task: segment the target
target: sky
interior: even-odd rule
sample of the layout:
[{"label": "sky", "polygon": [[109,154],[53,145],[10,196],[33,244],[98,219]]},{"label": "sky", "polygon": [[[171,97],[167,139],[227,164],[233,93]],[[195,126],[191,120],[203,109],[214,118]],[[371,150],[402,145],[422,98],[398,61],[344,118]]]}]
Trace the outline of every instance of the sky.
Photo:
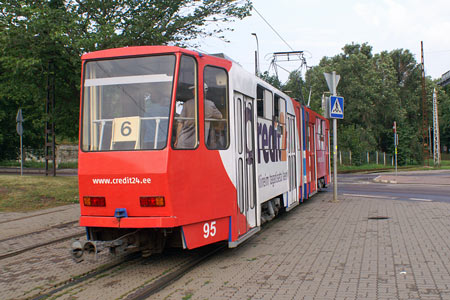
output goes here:
[{"label": "sky", "polygon": [[[250,17],[228,24],[234,30],[225,34],[228,44],[216,37],[202,38],[198,50],[207,53],[224,53],[239,63],[250,72],[254,72],[254,53],[257,47],[256,38],[251,33],[257,34],[259,44],[260,72],[268,71],[274,52],[294,51],[305,51],[305,56],[308,66],[317,66],[323,56],[332,57],[341,53],[344,46],[353,42],[357,44],[367,43],[373,47],[372,54],[398,49],[407,49],[414,54],[417,62],[421,63],[421,41],[423,41],[425,69],[426,75],[436,79],[440,78],[442,74],[450,70],[450,0],[364,0],[356,1],[346,0],[252,0],[255,10]],[[280,63],[280,66],[290,71],[300,68],[300,62],[290,63]],[[278,68],[278,74],[283,82],[287,79],[288,73]],[[273,27],[275,31],[266,23],[263,18]],[[269,70],[273,76],[273,67]]]}]

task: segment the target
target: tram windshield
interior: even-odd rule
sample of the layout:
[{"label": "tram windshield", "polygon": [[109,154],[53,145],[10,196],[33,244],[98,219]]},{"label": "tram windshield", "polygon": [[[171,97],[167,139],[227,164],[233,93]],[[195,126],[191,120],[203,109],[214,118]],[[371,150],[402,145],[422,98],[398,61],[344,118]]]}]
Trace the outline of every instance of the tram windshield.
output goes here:
[{"label": "tram windshield", "polygon": [[84,85],[82,115],[82,151],[88,151],[141,150],[161,149],[165,148],[167,144],[169,117],[176,57],[172,55],[157,56],[91,61],[87,62],[84,67]]}]

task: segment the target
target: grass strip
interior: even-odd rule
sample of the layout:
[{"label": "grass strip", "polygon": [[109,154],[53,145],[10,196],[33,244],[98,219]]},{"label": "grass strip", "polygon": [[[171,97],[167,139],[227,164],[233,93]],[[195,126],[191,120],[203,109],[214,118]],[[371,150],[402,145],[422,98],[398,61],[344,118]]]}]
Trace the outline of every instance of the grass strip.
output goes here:
[{"label": "grass strip", "polygon": [[71,204],[78,203],[78,180],[77,176],[51,177],[38,176],[0,175],[0,212],[25,212]]}]

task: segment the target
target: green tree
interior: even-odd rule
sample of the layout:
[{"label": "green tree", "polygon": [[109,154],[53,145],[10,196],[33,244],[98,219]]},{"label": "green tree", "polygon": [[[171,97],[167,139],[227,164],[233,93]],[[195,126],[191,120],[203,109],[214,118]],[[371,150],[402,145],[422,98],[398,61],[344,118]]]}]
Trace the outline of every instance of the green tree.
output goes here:
[{"label": "green tree", "polygon": [[15,116],[18,108],[22,106],[24,115],[24,144],[30,148],[42,149],[44,143],[45,103],[49,93],[55,95],[55,110],[50,119],[56,122],[56,134],[59,139],[77,140],[79,107],[80,75],[81,70],[80,57],[83,53],[108,48],[128,46],[169,44],[183,46],[192,45],[194,39],[213,35],[221,37],[221,33],[229,28],[223,25],[250,15],[251,5],[250,0],[158,0],[146,1],[124,0],[105,1],[95,0],[11,0],[0,2],[0,124],[2,129],[0,133],[0,159],[16,157],[18,137],[15,133]]},{"label": "green tree", "polygon": [[[338,124],[340,133],[339,146],[342,150],[350,150],[355,154],[362,150],[360,146],[364,146],[364,151],[371,151],[380,150],[390,153],[394,152],[394,139],[392,127],[395,120],[398,124],[400,145],[399,150],[399,161],[403,163],[410,159],[418,162],[422,161],[421,128],[422,124],[421,101],[421,70],[411,53],[407,50],[400,49],[389,52],[385,51],[377,54],[372,54],[372,47],[365,43],[361,45],[352,43],[343,47],[343,53],[330,58],[326,57],[321,60],[319,65],[309,70],[306,75],[306,85],[313,87],[313,99],[320,99],[323,92],[328,91],[323,75],[324,72],[336,71],[341,77],[337,90],[338,94],[345,97],[345,118]],[[427,78],[427,99],[430,99],[433,83]]]},{"label": "green tree", "polygon": [[259,77],[268,83],[277,88],[281,90],[282,88],[282,84],[278,77],[275,75],[270,75],[268,71],[263,72],[265,73],[259,74]]},{"label": "green tree", "polygon": [[85,51],[90,51],[115,47],[147,45],[160,45],[169,43],[181,46],[192,45],[192,40],[199,37],[216,36],[221,37],[223,31],[230,29],[222,25],[250,15],[251,5],[250,0],[210,0],[206,1],[190,0],[158,0],[146,1],[124,0],[107,1],[93,0],[83,0],[81,1],[71,1],[68,10],[76,13],[79,17],[78,22],[82,29],[83,37],[80,44]]},{"label": "green tree", "polygon": [[[74,24],[73,17],[65,10],[64,1],[44,1],[11,1],[0,4],[2,14],[0,18],[3,29],[0,34],[0,63],[2,71],[2,79],[0,85],[0,100],[2,104],[1,109],[6,117],[0,121],[5,122],[2,132],[9,137],[1,141],[2,150],[0,158],[13,158],[17,148],[17,136],[14,129],[15,123],[15,113],[20,106],[23,110],[24,120],[24,144],[29,148],[39,149],[43,147],[44,139],[44,124],[47,117],[45,113],[45,102],[48,92],[55,93],[56,103],[56,111],[62,111],[64,114],[50,116],[50,120],[56,121],[61,137],[76,137],[77,123],[76,118],[78,102],[79,71],[74,70],[79,67],[79,51],[75,51],[71,42],[66,34]],[[49,80],[55,80],[54,90],[49,90]]]},{"label": "green tree", "polygon": [[[304,95],[306,91],[305,90],[305,84],[301,75],[301,72],[298,70],[290,73],[288,79],[286,83],[282,88],[284,92],[285,92],[293,98],[298,100],[299,101],[304,104],[307,104]],[[308,92],[309,94],[309,89]]]}]

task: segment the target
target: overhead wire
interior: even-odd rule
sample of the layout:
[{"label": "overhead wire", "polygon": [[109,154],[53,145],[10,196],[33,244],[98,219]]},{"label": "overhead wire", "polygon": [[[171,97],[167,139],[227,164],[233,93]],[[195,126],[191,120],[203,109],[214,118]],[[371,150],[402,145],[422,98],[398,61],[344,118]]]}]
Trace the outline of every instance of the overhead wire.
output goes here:
[{"label": "overhead wire", "polygon": [[275,29],[262,15],[256,8],[253,4],[252,6],[253,10],[255,10],[255,11],[262,19],[283,42],[293,51],[295,50],[284,40],[284,39]]},{"label": "overhead wire", "polygon": [[[287,42],[278,32],[264,17],[256,8],[253,4],[252,8],[261,18],[271,29],[289,48],[291,51],[295,51],[294,50]],[[283,68],[278,64],[277,63],[275,57],[274,57],[271,62],[269,68],[269,72],[271,67],[273,67],[277,77],[278,77],[278,74],[277,67],[282,69],[288,73],[290,73],[287,69]],[[300,59],[301,59],[302,62],[300,66],[296,71],[297,71],[303,68],[304,67],[306,71],[308,67],[305,57],[302,55]],[[308,53],[312,56],[310,52],[308,50]]]},{"label": "overhead wire", "polygon": [[[253,10],[258,14],[261,18],[272,30],[289,48],[291,51],[295,51],[286,41],[275,29],[262,15],[255,7],[256,6],[252,5]],[[278,78],[278,72],[277,67],[285,71],[290,74],[291,72],[277,64],[275,53],[270,64],[268,72],[272,66],[274,70],[277,78]],[[303,54],[299,57],[301,61],[301,65],[300,66],[295,72],[302,71],[300,70],[304,68],[306,72],[310,68],[307,63],[306,59]],[[302,101],[304,102],[303,92],[302,92],[300,88],[300,96]],[[305,51],[308,52],[312,57],[312,55],[309,51]],[[301,83],[300,81],[300,85],[302,85]]]}]

